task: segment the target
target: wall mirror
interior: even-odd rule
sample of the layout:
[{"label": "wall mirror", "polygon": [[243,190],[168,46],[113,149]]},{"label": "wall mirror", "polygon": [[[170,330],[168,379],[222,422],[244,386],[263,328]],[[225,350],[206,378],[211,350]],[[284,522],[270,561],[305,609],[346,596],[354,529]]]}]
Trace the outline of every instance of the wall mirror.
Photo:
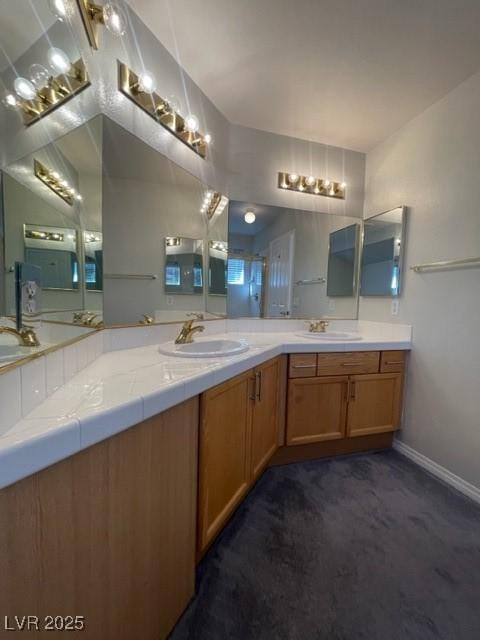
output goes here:
[{"label": "wall mirror", "polygon": [[404,248],[406,208],[402,206],[365,219],[364,224],[360,287],[360,295],[364,296],[393,297],[399,296],[401,291],[402,259]]},{"label": "wall mirror", "polygon": [[[2,174],[3,191],[2,198],[4,237],[3,248],[2,283],[0,301],[0,324],[10,326],[14,324],[16,303],[15,286],[15,263],[20,262],[40,268],[41,304],[27,320],[27,324],[35,323],[41,345],[40,350],[65,342],[95,328],[102,320],[103,295],[102,272],[102,117],[97,117],[52,143],[5,167]],[[9,346],[16,344],[15,337],[2,334],[0,341],[0,363],[2,356],[2,345]]]},{"label": "wall mirror", "polygon": [[165,241],[164,289],[166,293],[177,295],[203,294],[203,279],[204,275],[203,258],[204,244],[203,240],[199,239],[176,237],[167,237]]},{"label": "wall mirror", "polygon": [[229,317],[307,318],[326,316],[341,318],[357,318],[357,291],[361,219],[243,202],[232,200],[229,205],[228,261],[227,278],[227,307]]},{"label": "wall mirror", "polygon": [[201,313],[208,317],[224,316],[226,312],[226,297],[217,294],[217,268],[212,278],[210,260],[211,240],[227,243],[227,210],[216,212],[209,220],[202,208],[209,187],[117,124],[104,117],[103,183],[104,315],[106,325],[138,324],[146,314],[158,322],[182,321],[191,313]]}]

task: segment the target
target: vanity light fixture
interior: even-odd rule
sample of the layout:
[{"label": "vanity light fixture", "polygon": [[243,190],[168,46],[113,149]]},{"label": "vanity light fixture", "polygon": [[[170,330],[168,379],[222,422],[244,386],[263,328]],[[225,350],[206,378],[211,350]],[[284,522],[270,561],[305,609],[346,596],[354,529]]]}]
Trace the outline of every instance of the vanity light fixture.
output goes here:
[{"label": "vanity light fixture", "polygon": [[100,238],[93,233],[85,232],[84,237],[86,243],[100,242]]},{"label": "vanity light fixture", "polygon": [[251,210],[247,210],[244,216],[244,219],[247,224],[251,224],[255,222],[256,217],[255,213]]},{"label": "vanity light fixture", "polygon": [[70,186],[67,180],[62,179],[58,172],[50,170],[38,160],[34,158],[34,173],[37,178],[54,192],[58,196],[64,200],[69,206],[73,206],[75,200],[80,201],[82,200],[82,196],[76,192],[74,188]]},{"label": "vanity light fixture", "polygon": [[176,237],[166,237],[165,239],[165,243],[167,247],[180,246],[181,242],[180,238]]},{"label": "vanity light fixture", "polygon": [[39,230],[25,229],[24,236],[29,239],[40,240],[63,242],[64,238],[64,234],[56,232],[48,232]]},{"label": "vanity light fixture", "polygon": [[51,75],[44,65],[34,64],[29,68],[30,79],[23,77],[17,77],[14,82],[14,89],[16,96],[12,93],[6,95],[1,102],[8,108],[22,112],[24,124],[29,126],[63,104],[81,91],[89,86],[90,82],[84,62],[81,58],[72,64],[65,52],[60,49],[53,47],[48,50],[47,56],[50,67],[57,75]]},{"label": "vanity light fixture", "polygon": [[224,243],[220,241],[214,241],[212,239],[209,243],[210,248],[214,250],[216,250],[227,253],[227,245]]},{"label": "vanity light fixture", "polygon": [[124,12],[116,2],[108,2],[102,6],[88,0],[77,0],[78,5],[84,26],[90,45],[93,49],[98,50],[99,44],[98,25],[104,25],[110,33],[115,36],[120,37],[125,34],[127,25],[127,19]]},{"label": "vanity light fixture", "polygon": [[229,201],[227,197],[216,191],[212,190],[208,190],[204,197],[203,203],[201,207],[200,212],[205,214],[209,221],[215,214],[219,215],[222,213]]},{"label": "vanity light fixture", "polygon": [[119,62],[119,90],[156,121],[190,148],[203,158],[205,158],[208,145],[212,139],[210,134],[203,135],[199,131],[199,120],[193,113],[183,118],[178,111],[178,101],[172,96],[166,99],[159,96],[156,92],[156,82],[154,76],[148,72],[137,75],[123,63]]},{"label": "vanity light fixture", "polygon": [[319,195],[341,199],[345,199],[347,183],[343,181],[339,182],[328,179],[315,178],[314,176],[304,176],[294,173],[278,172],[278,188],[288,190],[315,195]]}]

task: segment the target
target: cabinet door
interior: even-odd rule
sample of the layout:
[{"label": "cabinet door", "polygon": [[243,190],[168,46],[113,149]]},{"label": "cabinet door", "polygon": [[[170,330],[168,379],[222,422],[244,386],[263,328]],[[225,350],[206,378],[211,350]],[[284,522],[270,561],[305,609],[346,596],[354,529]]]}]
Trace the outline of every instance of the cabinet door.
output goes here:
[{"label": "cabinet door", "polygon": [[278,445],[278,427],[279,423],[278,408],[278,397],[280,382],[280,358],[276,358],[255,369],[255,398],[253,410],[252,432],[251,441],[252,447],[251,462],[253,479],[261,473],[276,450]]},{"label": "cabinet door", "polygon": [[202,394],[199,451],[199,518],[198,545],[200,553],[204,550],[222,528],[247,491],[250,483],[250,445],[252,400],[250,399],[252,370],[226,382]]},{"label": "cabinet door", "polygon": [[403,373],[387,373],[381,374],[350,376],[350,384],[347,423],[347,436],[360,436],[393,431],[399,428],[401,413],[401,405]]},{"label": "cabinet door", "polygon": [[347,398],[348,376],[334,376],[330,377],[302,378],[289,380],[287,418],[287,445],[304,444],[339,439],[345,437],[345,427],[347,407]]}]

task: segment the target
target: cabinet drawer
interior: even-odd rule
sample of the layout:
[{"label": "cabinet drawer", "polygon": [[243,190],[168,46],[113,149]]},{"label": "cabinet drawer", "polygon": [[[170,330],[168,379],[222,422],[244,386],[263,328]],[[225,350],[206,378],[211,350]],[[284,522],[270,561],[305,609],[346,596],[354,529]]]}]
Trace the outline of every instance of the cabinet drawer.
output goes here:
[{"label": "cabinet drawer", "polygon": [[317,371],[317,376],[330,375],[363,374],[379,372],[380,352],[352,352],[350,353],[328,353],[318,354]]},{"label": "cabinet drawer", "polygon": [[384,373],[397,372],[403,372],[405,368],[406,356],[407,351],[384,351],[381,356],[380,367],[380,372]]},{"label": "cabinet drawer", "polygon": [[314,352],[307,354],[298,354],[290,355],[289,362],[289,378],[310,377],[316,377],[317,356]]}]

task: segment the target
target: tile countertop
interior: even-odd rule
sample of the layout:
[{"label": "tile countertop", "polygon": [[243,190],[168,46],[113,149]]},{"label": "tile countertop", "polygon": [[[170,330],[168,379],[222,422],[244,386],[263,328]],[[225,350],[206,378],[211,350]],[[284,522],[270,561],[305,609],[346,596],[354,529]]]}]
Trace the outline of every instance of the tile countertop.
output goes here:
[{"label": "tile countertop", "polygon": [[411,340],[403,337],[365,335],[360,342],[322,342],[300,337],[290,332],[233,332],[215,334],[215,338],[245,338],[250,346],[248,351],[234,357],[212,358],[177,358],[160,354],[156,345],[106,352],[45,400],[29,414],[10,428],[2,431],[0,425],[0,488],[7,486],[79,451],[101,441],[270,359],[283,353],[382,350],[407,350],[411,348]]}]

